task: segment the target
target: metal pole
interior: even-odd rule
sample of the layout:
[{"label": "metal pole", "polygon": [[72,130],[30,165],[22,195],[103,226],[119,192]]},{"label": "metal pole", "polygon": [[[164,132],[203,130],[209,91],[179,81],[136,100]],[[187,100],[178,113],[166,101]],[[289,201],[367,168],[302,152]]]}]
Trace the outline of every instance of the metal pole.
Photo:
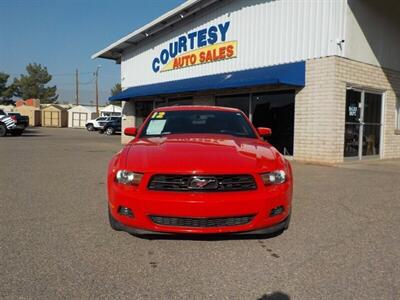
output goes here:
[{"label": "metal pole", "polygon": [[76,105],[79,105],[79,76],[78,69],[76,69]]},{"label": "metal pole", "polygon": [[96,75],[96,113],[98,117],[99,115],[99,94],[98,85],[99,69],[100,67],[98,66],[96,70],[95,77]]}]

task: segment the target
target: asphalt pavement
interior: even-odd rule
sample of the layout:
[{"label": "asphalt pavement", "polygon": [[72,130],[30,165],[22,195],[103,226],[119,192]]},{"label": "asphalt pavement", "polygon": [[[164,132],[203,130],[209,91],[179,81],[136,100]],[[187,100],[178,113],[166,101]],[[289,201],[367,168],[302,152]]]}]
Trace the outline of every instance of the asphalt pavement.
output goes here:
[{"label": "asphalt pavement", "polygon": [[138,238],[123,232],[112,231],[107,222],[106,173],[108,161],[121,147],[118,136],[109,137],[79,129],[50,129],[41,128],[28,131],[24,136],[0,138],[0,299],[117,298],[142,299],[285,299],[400,299],[400,160],[346,164],[340,167],[317,166],[294,163],[295,183],[294,205],[291,226],[284,234],[270,238],[251,237],[211,238],[165,238],[150,239]]}]

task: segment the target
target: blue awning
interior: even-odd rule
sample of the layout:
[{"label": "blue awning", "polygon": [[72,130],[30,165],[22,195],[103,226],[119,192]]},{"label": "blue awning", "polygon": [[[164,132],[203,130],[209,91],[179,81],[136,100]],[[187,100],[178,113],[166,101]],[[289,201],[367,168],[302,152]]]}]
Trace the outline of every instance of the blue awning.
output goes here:
[{"label": "blue awning", "polygon": [[153,84],[131,87],[108,99],[112,101],[128,100],[140,97],[164,95],[180,93],[187,93],[199,91],[252,87],[262,85],[286,85],[298,87],[303,87],[305,84],[305,61],[293,63],[260,68],[199,77]]}]

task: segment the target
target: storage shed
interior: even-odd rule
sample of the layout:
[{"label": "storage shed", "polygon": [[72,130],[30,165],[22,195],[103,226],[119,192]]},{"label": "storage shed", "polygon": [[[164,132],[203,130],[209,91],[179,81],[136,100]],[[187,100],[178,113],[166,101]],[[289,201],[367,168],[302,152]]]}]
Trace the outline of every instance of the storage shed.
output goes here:
[{"label": "storage shed", "polygon": [[73,128],[85,128],[85,125],[88,120],[95,119],[97,116],[95,107],[79,105],[68,110],[68,127]]},{"label": "storage shed", "polygon": [[122,112],[122,108],[120,106],[114,105],[109,105],[105,107],[100,109],[99,112],[100,112],[100,116],[121,116]]},{"label": "storage shed", "polygon": [[41,124],[41,111],[39,108],[32,106],[26,105],[17,106],[15,110],[24,116],[28,116],[29,118],[29,126],[40,126]]},{"label": "storage shed", "polygon": [[0,105],[0,109],[6,112],[14,112],[15,110],[15,106],[11,105]]},{"label": "storage shed", "polygon": [[42,126],[45,127],[67,127],[68,123],[68,111],[64,108],[58,105],[54,104],[52,104],[42,109]]}]

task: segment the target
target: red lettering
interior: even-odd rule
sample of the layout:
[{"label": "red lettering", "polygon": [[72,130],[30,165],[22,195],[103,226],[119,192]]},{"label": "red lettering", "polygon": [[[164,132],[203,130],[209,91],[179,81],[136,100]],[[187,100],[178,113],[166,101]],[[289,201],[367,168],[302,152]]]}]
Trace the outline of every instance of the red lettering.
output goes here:
[{"label": "red lettering", "polygon": [[212,53],[213,51],[213,61],[218,60],[217,49],[213,49]]},{"label": "red lettering", "polygon": [[202,53],[201,51],[199,57],[200,59],[200,63],[204,63],[206,58],[206,56],[205,58],[206,54],[203,50]]},{"label": "red lettering", "polygon": [[196,64],[197,58],[198,57],[194,54],[193,53],[190,57],[190,64],[192,65]]},{"label": "red lettering", "polygon": [[213,59],[212,52],[209,50],[208,49],[206,56],[206,62],[211,62]]},{"label": "red lettering", "polygon": [[226,51],[227,49],[226,53],[227,52],[226,56],[229,58],[231,58],[234,54],[234,49],[233,45],[228,45]]},{"label": "red lettering", "polygon": [[220,59],[222,60],[226,58],[226,53],[225,55],[226,47],[222,46],[224,47],[220,47],[219,50],[219,59]]},{"label": "red lettering", "polygon": [[173,62],[173,69],[179,68],[180,66],[180,58],[178,57],[179,58],[175,58]]}]

